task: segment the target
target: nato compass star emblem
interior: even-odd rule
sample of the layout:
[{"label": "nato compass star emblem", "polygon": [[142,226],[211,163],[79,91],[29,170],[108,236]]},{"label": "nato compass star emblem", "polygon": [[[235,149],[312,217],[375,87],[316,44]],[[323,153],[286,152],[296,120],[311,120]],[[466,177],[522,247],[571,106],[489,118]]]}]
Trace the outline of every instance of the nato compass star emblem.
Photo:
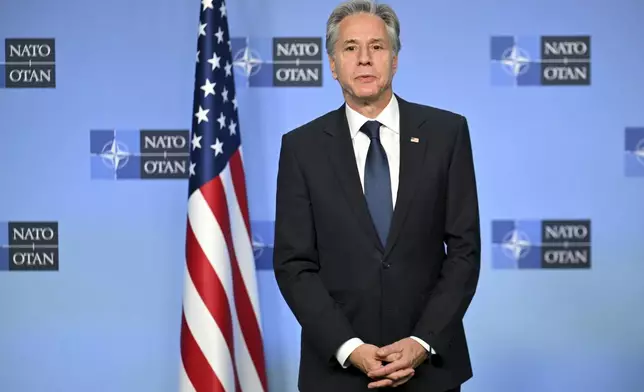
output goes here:
[{"label": "nato compass star emblem", "polygon": [[506,49],[502,56],[501,63],[504,69],[514,77],[524,74],[528,71],[530,63],[530,58],[528,53],[524,50],[516,45],[514,45],[510,48]]},{"label": "nato compass star emblem", "polygon": [[541,268],[540,250],[541,232],[541,223],[537,220],[494,220],[492,223],[492,265],[494,269],[528,269]]},{"label": "nato compass star emblem", "polygon": [[113,138],[111,141],[105,144],[102,151],[99,155],[106,166],[115,172],[122,168],[126,166],[129,160],[130,154],[128,150],[126,145],[120,142]]},{"label": "nato compass star emblem", "polygon": [[256,75],[260,70],[262,66],[263,62],[258,52],[247,45],[246,47],[236,52],[233,58],[233,66],[243,74],[247,78]]},{"label": "nato compass star emblem", "polygon": [[515,229],[507,234],[503,241],[501,246],[505,255],[513,260],[518,262],[521,259],[526,257],[529,252],[531,247],[531,243],[528,237],[524,232]]},{"label": "nato compass star emblem", "polygon": [[537,37],[493,36],[490,43],[490,62],[491,81],[494,86],[536,86],[541,84],[541,60],[538,58],[540,51],[539,41]]}]

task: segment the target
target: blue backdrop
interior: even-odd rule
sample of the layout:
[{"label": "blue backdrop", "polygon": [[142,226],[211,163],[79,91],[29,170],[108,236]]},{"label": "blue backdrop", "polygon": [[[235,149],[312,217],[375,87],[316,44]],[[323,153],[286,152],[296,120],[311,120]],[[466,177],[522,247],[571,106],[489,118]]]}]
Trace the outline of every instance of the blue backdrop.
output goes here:
[{"label": "blue backdrop", "polygon": [[[479,185],[483,248],[481,284],[465,321],[476,375],[463,389],[468,392],[509,391],[537,392],[574,391],[644,391],[644,133],[644,74],[641,70],[644,63],[644,3],[625,0],[609,2],[541,1],[501,2],[391,0],[401,20],[403,48],[394,90],[404,98],[462,113],[469,119]],[[0,0],[0,39],[7,39],[0,81],[0,228],[0,325],[0,392],[66,391],[165,392],[177,391],[187,185],[184,179],[105,180],[94,176],[89,130],[188,130],[191,123],[194,72],[200,3],[195,0],[164,0],[91,2],[76,0]],[[312,78],[298,86],[280,86],[280,66],[272,51],[273,37],[306,39],[301,42],[318,43],[335,1],[230,0],[227,9],[238,65],[235,72],[251,214],[257,248],[258,276],[268,375],[272,392],[296,391],[300,329],[278,292],[270,266],[276,172],[280,135],[342,104],[340,90],[331,77],[326,56],[322,55],[321,87]],[[26,222],[56,236],[39,244],[58,244],[58,272],[13,271],[9,234],[13,222]],[[38,53],[9,51],[15,37],[42,44]],[[553,227],[567,240],[556,253],[538,243],[551,241]],[[542,74],[580,85],[521,85],[539,81]],[[262,59],[247,79],[242,66],[252,57]],[[542,36],[558,36],[544,41],[562,43],[549,57]],[[315,70],[315,55],[294,66]],[[46,62],[29,70],[29,53]],[[561,62],[563,52],[581,63]],[[524,59],[543,60],[514,67]],[[583,222],[550,223],[541,220]]]}]

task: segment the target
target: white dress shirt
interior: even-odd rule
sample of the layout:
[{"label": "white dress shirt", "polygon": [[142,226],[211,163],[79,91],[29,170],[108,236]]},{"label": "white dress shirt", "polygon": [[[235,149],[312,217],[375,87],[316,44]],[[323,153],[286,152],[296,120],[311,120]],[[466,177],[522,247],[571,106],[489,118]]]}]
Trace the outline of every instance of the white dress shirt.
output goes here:
[{"label": "white dress shirt", "polygon": [[[380,132],[380,139],[387,156],[390,171],[392,198],[393,205],[395,206],[399,179],[400,143],[399,113],[398,102],[393,94],[389,103],[385,108],[375,119],[381,123]],[[364,175],[366,159],[371,140],[367,135],[359,130],[367,121],[372,120],[355,111],[347,105],[345,105],[347,118],[361,183],[364,191]],[[360,338],[355,337],[342,344],[336,353],[336,357],[340,364],[346,369],[349,365],[347,359],[352,352],[359,346],[364,343]],[[429,345],[418,337],[410,336],[417,341],[428,351],[430,351]],[[430,352],[434,353],[433,348]]]}]

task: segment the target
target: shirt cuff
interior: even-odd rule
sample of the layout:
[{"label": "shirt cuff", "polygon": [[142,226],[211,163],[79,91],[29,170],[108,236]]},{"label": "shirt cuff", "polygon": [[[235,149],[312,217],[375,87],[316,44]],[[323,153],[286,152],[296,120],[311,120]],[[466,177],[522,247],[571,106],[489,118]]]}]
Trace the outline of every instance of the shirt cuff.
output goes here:
[{"label": "shirt cuff", "polygon": [[343,368],[349,368],[348,358],[350,355],[356,348],[364,343],[361,339],[357,338],[350,339],[340,346],[336,353],[336,357],[338,361]]},{"label": "shirt cuff", "polygon": [[415,340],[424,347],[426,351],[428,351],[432,354],[436,354],[436,353],[433,348],[430,347],[426,342],[419,338],[415,336],[411,336],[411,338]]}]

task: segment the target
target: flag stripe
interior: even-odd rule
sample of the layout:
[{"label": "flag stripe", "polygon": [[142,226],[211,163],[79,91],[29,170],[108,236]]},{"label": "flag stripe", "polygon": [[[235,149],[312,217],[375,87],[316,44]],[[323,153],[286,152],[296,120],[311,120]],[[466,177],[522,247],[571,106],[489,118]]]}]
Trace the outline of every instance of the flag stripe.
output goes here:
[{"label": "flag stripe", "polygon": [[[190,331],[190,335],[199,347],[194,349],[200,351],[206,361],[199,361],[199,365],[205,368],[206,365],[213,369],[205,374],[213,373],[220,382],[225,392],[233,392],[235,389],[235,372],[231,355],[223,335],[214,320],[201,300],[191,280],[188,275],[184,294],[189,305],[184,308],[184,316]],[[204,372],[203,368],[199,367],[198,374]],[[189,372],[188,373],[192,380],[193,373]],[[201,387],[197,385],[197,390],[201,392]]]},{"label": "flag stripe", "polygon": [[[220,280],[198,242],[190,225],[188,225],[187,239],[188,249],[188,256],[193,262],[188,265],[188,272],[200,297],[217,324],[227,344],[230,353],[235,353],[233,331],[233,319],[235,323],[238,321],[231,316],[231,309],[229,305],[229,298]],[[239,385],[239,378],[237,368],[234,369],[235,382]],[[221,259],[225,259],[227,255],[222,255]],[[232,359],[234,363],[235,355],[232,354]],[[235,390],[242,390],[238,386]]]},{"label": "flag stripe", "polygon": [[[243,210],[238,202],[245,192],[242,188],[243,178],[239,178],[240,175],[239,158],[235,158],[237,155],[236,153],[230,161],[230,171],[228,167],[222,172],[221,176],[225,191],[228,197],[228,209],[231,214],[231,228],[235,246],[235,251],[244,284],[248,292],[257,292],[257,284],[255,276],[255,262],[250,227],[247,226],[246,219],[248,212]],[[259,299],[255,296],[249,296],[252,305],[256,320],[260,320]]]},{"label": "flag stripe", "polygon": [[259,392],[266,391],[262,384],[255,366],[250,356],[249,348],[244,338],[240,324],[238,321],[235,325],[235,355],[237,371],[238,372],[242,391],[257,391]]},{"label": "flag stripe", "polygon": [[[180,391],[189,392],[196,392],[196,391],[186,372],[184,364],[183,365],[183,361],[180,366],[179,389]],[[185,325],[185,319],[183,319],[182,322],[182,330]]]},{"label": "flag stripe", "polygon": [[188,377],[192,385],[194,385],[196,390],[200,392],[226,392],[220,380],[214,373],[207,360],[204,356],[198,344],[193,337],[184,315],[182,318],[181,349],[182,360]]},{"label": "flag stripe", "polygon": [[[187,234],[188,257],[190,261],[187,270],[192,271],[191,266],[197,266],[194,270],[194,275],[211,272],[215,275],[206,280],[199,279],[201,287],[198,291],[211,293],[205,296],[213,299],[210,304],[203,304],[215,320],[219,319],[215,328],[220,325],[224,326],[220,332],[224,337],[224,343],[227,350],[226,360],[232,364],[234,352],[233,343],[233,334],[232,330],[237,320],[234,315],[233,286],[228,253],[221,227],[201,192],[197,191],[190,197],[189,202],[188,214],[189,222]],[[198,295],[198,300],[203,301],[202,297]],[[233,370],[237,379],[236,369]]]},{"label": "flag stripe", "polygon": [[[223,184],[225,178],[229,179],[229,171],[227,167],[222,172],[218,178],[203,186],[202,191],[204,195],[207,195],[206,200],[215,216],[217,222],[220,222],[223,236],[228,250],[232,272],[233,282],[233,297],[242,333],[247,346],[259,377],[262,381],[262,385],[266,385],[261,363],[263,362],[262,340],[258,330],[258,324],[255,318],[255,313],[242,277],[236,257],[235,248],[231,233],[231,224],[227,201],[229,195],[225,191]],[[233,210],[239,210],[237,205]]]},{"label": "flag stripe", "polygon": [[[257,292],[256,280],[254,276],[255,266],[250,234],[243,222],[244,218],[236,197],[237,193],[233,183],[235,174],[227,167],[220,175],[228,201],[228,211],[230,211],[230,226],[232,234],[234,251],[236,255],[237,263],[233,263],[233,271],[236,284],[234,285],[235,297],[239,308],[245,311],[239,315],[243,332],[249,348],[251,357],[256,368],[264,389],[268,388],[262,364],[264,359],[263,345],[260,326],[258,320],[260,320],[258,299],[248,293]],[[231,164],[235,161],[240,161],[232,157]]]},{"label": "flag stripe", "polygon": [[198,294],[217,324],[231,352],[233,351],[233,334],[232,319],[227,295],[219,278],[213,269],[198,242],[190,225],[187,232],[188,256],[193,262],[188,265],[188,272]]},{"label": "flag stripe", "polygon": [[[235,193],[239,207],[243,215],[243,219],[247,233],[250,239],[251,233],[248,204],[247,201],[247,193],[245,181],[245,176],[240,148],[232,155],[229,163],[233,181]],[[230,190],[226,189],[228,193]]]}]

